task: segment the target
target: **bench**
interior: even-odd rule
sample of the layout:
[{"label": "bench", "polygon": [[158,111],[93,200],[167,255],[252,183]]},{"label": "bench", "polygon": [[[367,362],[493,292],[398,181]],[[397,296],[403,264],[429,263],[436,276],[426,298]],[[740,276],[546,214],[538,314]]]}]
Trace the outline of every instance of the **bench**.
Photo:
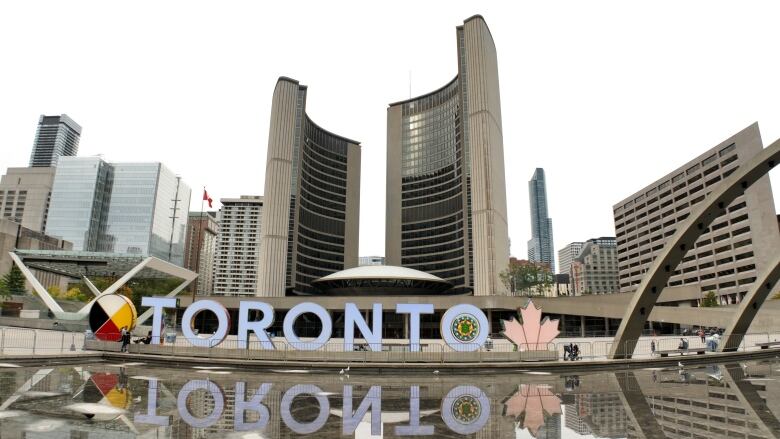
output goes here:
[{"label": "bench", "polygon": [[770,342],[756,343],[756,346],[760,347],[762,349],[767,349],[774,346],[780,346],[780,341],[772,341],[774,342]]},{"label": "bench", "polygon": [[670,350],[661,350],[654,352],[660,355],[660,357],[667,357],[671,354],[680,354],[681,356],[690,353],[694,353],[694,352],[698,355],[704,355],[706,351],[706,348],[703,347],[699,348],[678,349]]}]

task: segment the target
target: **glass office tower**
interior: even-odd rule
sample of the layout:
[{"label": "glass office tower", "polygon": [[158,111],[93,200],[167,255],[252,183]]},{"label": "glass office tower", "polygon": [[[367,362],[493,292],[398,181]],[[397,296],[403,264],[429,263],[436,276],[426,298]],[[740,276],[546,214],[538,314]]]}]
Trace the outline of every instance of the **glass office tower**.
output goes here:
[{"label": "glass office tower", "polygon": [[59,116],[40,116],[35,141],[30,160],[30,167],[51,167],[56,166],[60,157],[65,156],[75,156],[77,153],[82,127],[66,115],[63,114]]},{"label": "glass office tower", "polygon": [[537,262],[545,264],[549,266],[551,272],[555,272],[552,220],[548,216],[548,207],[544,169],[537,167],[529,183],[529,194],[532,238],[528,242],[528,260],[532,262]]},{"label": "glass office tower", "polygon": [[500,103],[496,49],[490,32],[482,16],[473,16],[456,29],[458,75],[442,88],[422,96],[392,104],[388,107],[386,258],[388,265],[399,265],[431,273],[452,283],[455,290],[482,295],[507,294],[499,275],[508,266],[509,252]]},{"label": "glass office tower", "polygon": [[45,233],[73,243],[73,250],[98,251],[100,242],[105,240],[106,222],[111,191],[111,177],[112,169],[110,165],[98,157],[62,157],[55,173]]},{"label": "glass office tower", "polygon": [[93,251],[154,256],[179,265],[183,264],[185,234],[191,189],[161,163],[108,163],[99,158],[91,157],[65,157],[60,160],[55,176],[46,231],[50,234],[74,242],[74,250]]}]

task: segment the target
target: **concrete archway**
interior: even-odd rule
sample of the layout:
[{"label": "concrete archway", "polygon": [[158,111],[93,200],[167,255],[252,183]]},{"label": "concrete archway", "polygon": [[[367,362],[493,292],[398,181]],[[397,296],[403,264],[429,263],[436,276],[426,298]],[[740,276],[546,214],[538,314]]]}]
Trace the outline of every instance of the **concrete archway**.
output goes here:
[{"label": "concrete archway", "polygon": [[729,204],[755,182],[768,173],[780,159],[780,140],[774,142],[736,170],[719,184],[691,213],[687,220],[681,225],[656,258],[635,293],[623,317],[608,358],[631,358],[646,321],[673,272],[689,249],[693,248],[695,242],[718,216],[722,215]]}]

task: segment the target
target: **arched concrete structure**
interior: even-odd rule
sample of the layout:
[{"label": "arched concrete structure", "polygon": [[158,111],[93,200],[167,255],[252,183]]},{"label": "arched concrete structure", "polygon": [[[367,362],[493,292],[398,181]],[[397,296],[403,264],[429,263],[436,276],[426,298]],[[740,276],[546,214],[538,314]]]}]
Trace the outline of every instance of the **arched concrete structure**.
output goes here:
[{"label": "arched concrete structure", "polygon": [[769,172],[780,159],[780,139],[767,147],[749,161],[735,170],[730,176],[722,181],[691,213],[686,222],[683,223],[667,243],[640,284],[624,315],[610,351],[609,358],[631,358],[646,321],[664,287],[688,250],[693,247],[695,242],[718,216],[722,215],[726,207],[752,184]]},{"label": "arched concrete structure", "polygon": [[764,272],[759,276],[741,302],[736,314],[730,323],[726,328],[724,337],[719,344],[718,351],[723,352],[734,351],[738,349],[753,320],[761,306],[766,299],[772,292],[780,277],[780,249],[778,253]]}]

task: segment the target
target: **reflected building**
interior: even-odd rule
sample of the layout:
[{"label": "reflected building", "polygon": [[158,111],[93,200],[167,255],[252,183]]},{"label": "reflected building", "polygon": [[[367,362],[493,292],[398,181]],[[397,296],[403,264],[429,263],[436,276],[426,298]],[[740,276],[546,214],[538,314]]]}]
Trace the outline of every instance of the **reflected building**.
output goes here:
[{"label": "reflected building", "polygon": [[386,252],[387,264],[406,267],[433,274],[452,283],[455,290],[472,291],[476,295],[508,294],[498,274],[507,268],[509,257],[501,113],[496,49],[489,29],[483,18],[477,15],[466,20],[456,30],[458,75],[436,91],[411,99],[390,104],[387,113],[387,169]]},{"label": "reflected building", "polygon": [[315,124],[306,113],[307,87],[290,78],[281,77],[277,82],[273,96],[266,167],[264,217],[261,228],[260,264],[257,296],[278,297],[288,294],[306,294],[317,293],[311,282],[332,273],[358,266],[360,175],[361,150],[359,142],[332,133]]},{"label": "reflected building", "polygon": [[587,429],[591,431],[594,436],[606,438],[622,438],[627,436],[627,430],[629,421],[623,404],[618,394],[612,393],[591,393],[576,395],[575,406],[573,410],[577,417],[587,425]]},{"label": "reflected building", "polygon": [[60,157],[55,175],[45,233],[73,242],[73,249],[79,251],[93,251],[154,256],[179,265],[183,265],[186,228],[191,190],[181,179],[161,163],[108,163],[98,157]]}]

